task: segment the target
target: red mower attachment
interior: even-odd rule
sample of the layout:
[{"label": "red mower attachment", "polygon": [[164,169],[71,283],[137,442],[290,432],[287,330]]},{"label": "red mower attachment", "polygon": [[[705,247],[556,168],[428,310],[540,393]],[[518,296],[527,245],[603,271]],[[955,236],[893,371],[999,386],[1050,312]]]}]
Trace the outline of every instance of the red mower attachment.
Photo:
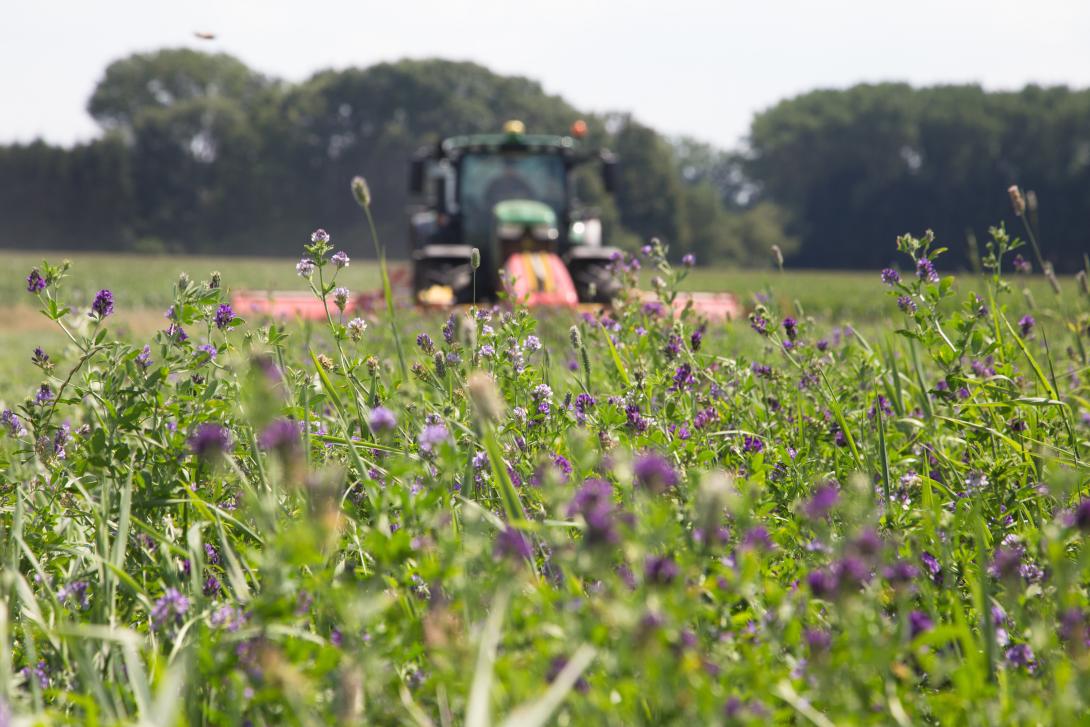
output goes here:
[{"label": "red mower attachment", "polygon": [[522,252],[510,255],[504,266],[504,277],[509,281],[509,292],[513,300],[530,307],[541,306],[559,306],[574,307],[579,304],[577,292],[567,267],[557,254],[549,252]]}]

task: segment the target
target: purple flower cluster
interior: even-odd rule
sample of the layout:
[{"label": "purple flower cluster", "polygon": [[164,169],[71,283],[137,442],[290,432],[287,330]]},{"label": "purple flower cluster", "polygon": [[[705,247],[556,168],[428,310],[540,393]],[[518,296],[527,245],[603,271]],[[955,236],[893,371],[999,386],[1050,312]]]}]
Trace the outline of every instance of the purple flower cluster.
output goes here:
[{"label": "purple flower cluster", "polygon": [[172,620],[179,622],[189,610],[190,600],[175,588],[169,588],[155,603],[151,613],[152,622],[156,628],[161,628]]},{"label": "purple flower cluster", "polygon": [[679,480],[677,473],[664,457],[654,453],[648,453],[638,457],[634,463],[633,470],[636,482],[639,486],[651,492],[661,493],[676,486]]},{"label": "purple flower cluster", "polygon": [[607,480],[593,478],[585,481],[567,507],[567,517],[581,516],[585,524],[584,539],[588,544],[604,544],[615,543],[619,538],[616,523],[617,515],[612,496],[612,487]]},{"label": "purple flower cluster", "polygon": [[215,324],[219,329],[223,329],[229,326],[235,319],[235,315],[230,305],[228,304],[222,304],[218,306],[215,316]]},{"label": "purple flower cluster", "polygon": [[227,452],[231,447],[231,439],[230,434],[226,428],[219,424],[213,423],[205,423],[198,426],[187,442],[192,452],[201,459],[209,459]]},{"label": "purple flower cluster", "polygon": [[95,296],[91,305],[91,316],[100,319],[104,319],[113,313],[114,309],[114,300],[112,292],[107,289],[101,289]]}]

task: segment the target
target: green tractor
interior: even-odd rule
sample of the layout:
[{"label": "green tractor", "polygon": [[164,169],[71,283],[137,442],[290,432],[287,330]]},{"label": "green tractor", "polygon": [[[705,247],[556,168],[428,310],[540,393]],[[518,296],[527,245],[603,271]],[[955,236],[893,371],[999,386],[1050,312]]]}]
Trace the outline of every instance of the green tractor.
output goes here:
[{"label": "green tractor", "polygon": [[[505,123],[503,133],[454,136],[419,151],[410,165],[410,193],[423,203],[411,214],[410,241],[413,258],[413,287],[417,303],[445,306],[495,298],[505,289],[529,305],[592,303],[608,303],[619,290],[610,265],[617,250],[603,245],[601,221],[575,199],[572,180],[573,169],[593,161],[600,164],[605,190],[613,192],[616,160],[608,150],[588,148],[583,140],[585,124],[576,121],[569,136],[527,134],[519,121]],[[479,252],[479,267],[474,270],[473,249]]]}]

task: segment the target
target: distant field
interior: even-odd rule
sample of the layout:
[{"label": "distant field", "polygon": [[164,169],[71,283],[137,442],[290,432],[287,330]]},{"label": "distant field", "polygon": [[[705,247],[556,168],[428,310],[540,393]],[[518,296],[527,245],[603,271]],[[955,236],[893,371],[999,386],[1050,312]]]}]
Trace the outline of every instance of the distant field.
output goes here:
[{"label": "distant field", "polygon": [[[215,256],[152,256],[58,251],[45,253],[6,252],[6,273],[0,277],[0,358],[0,398],[21,395],[40,378],[40,373],[29,361],[33,346],[57,347],[65,342],[54,326],[31,306],[33,299],[25,290],[25,277],[44,257],[54,264],[68,257],[73,263],[66,297],[74,304],[88,305],[97,289],[110,288],[114,293],[118,311],[111,324],[141,337],[164,325],[162,314],[172,301],[172,286],[182,271],[197,279],[206,279],[212,271],[220,271],[224,285],[231,289],[306,290],[294,269],[296,260]],[[878,279],[878,272],[745,270],[722,268],[698,268],[685,280],[685,289],[734,292],[749,307],[758,295],[769,295],[784,310],[796,310],[796,304],[807,314],[830,325],[846,322],[876,328],[896,310]],[[380,285],[377,265],[357,258],[341,275],[338,280],[355,292],[375,289]],[[1052,298],[1043,278],[1030,278],[1027,286],[1038,300],[1046,303]],[[407,263],[395,261],[393,269],[404,268]]]}]

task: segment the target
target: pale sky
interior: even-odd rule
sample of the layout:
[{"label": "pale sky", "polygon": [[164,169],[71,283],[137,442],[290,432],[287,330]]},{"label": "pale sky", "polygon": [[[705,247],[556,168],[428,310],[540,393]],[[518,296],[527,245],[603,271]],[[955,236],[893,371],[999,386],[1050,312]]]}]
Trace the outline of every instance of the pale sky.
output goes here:
[{"label": "pale sky", "polygon": [[[1013,89],[1030,82],[1090,87],[1090,2],[1084,0],[829,0],[825,2],[774,0],[673,0],[606,2],[591,0],[452,1],[422,0],[280,2],[275,0],[4,0],[0,14],[0,143],[44,138],[61,144],[93,137],[98,131],[83,107],[108,63],[131,52],[182,46],[233,54],[258,71],[296,82],[325,67],[361,66],[408,57],[438,57],[477,61],[499,72],[527,75],[587,111],[630,110],[641,120],[670,135],[687,134],[730,148],[745,134],[753,114],[787,97],[815,88],[840,88],[864,81],[908,81],[915,84],[978,82],[990,89]],[[212,43],[194,38],[194,30],[217,33]]]}]

